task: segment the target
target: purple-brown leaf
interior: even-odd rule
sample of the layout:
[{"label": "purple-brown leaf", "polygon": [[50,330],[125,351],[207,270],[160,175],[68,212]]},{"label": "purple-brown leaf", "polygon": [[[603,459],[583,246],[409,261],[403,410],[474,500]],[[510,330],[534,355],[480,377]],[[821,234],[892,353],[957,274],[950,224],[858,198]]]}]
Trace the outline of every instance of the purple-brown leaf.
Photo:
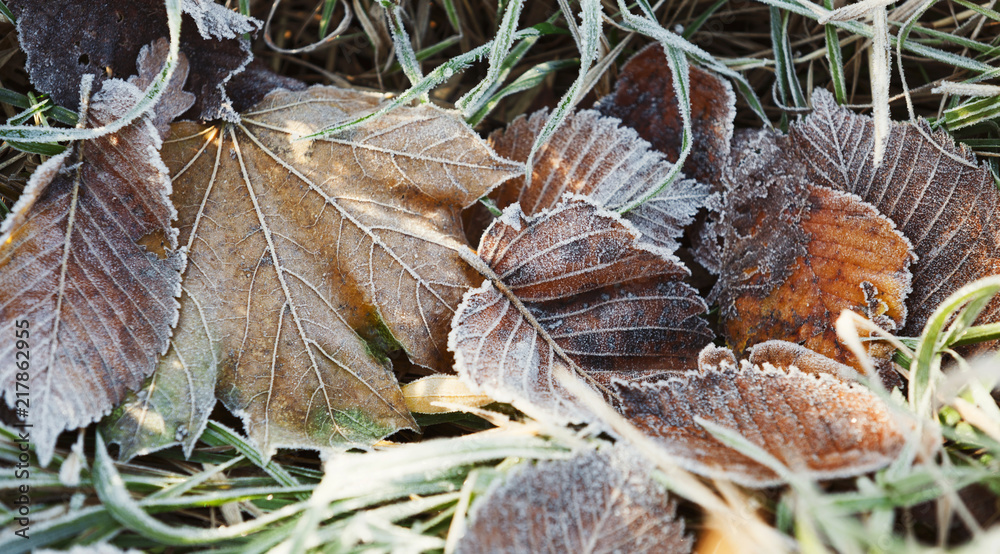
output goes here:
[{"label": "purple-brown leaf", "polygon": [[[542,410],[559,422],[588,420],[587,411],[555,380],[557,371],[575,367],[593,382],[605,382],[613,377],[641,378],[663,371],[691,367],[701,347],[713,338],[700,316],[707,308],[694,289],[680,281],[688,272],[676,257],[654,246],[643,245],[636,229],[616,215],[576,196],[568,202],[529,218],[515,205],[508,207],[486,232],[479,247],[479,256],[499,278],[467,293],[453,321],[448,347],[456,354],[456,369],[471,385],[499,401],[509,402],[524,410]],[[522,312],[507,294],[517,297],[526,310]]]}]

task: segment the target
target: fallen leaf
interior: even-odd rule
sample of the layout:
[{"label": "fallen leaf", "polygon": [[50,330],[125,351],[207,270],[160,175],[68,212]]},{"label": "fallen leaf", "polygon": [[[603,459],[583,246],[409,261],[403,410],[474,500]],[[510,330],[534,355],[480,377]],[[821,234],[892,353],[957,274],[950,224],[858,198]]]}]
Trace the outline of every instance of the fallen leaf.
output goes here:
[{"label": "fallen leaf", "polygon": [[[766,363],[776,367],[795,367],[805,373],[819,373],[831,375],[846,380],[857,380],[858,372],[853,368],[795,343],[779,340],[770,340],[756,344],[750,348],[748,360],[752,365],[761,366]],[[732,362],[735,366],[735,356]]]},{"label": "fallen leaf", "polygon": [[[620,126],[622,121],[588,110],[571,114],[538,152],[533,163],[530,185],[526,187],[524,177],[515,178],[502,185],[494,195],[501,209],[517,201],[526,215],[531,215],[555,207],[567,192],[587,196],[598,206],[615,211],[642,200],[665,182],[673,166],[632,129]],[[709,187],[688,179],[678,179],[661,192],[624,215],[625,219],[637,227],[647,240],[671,252],[678,248],[677,240],[702,206],[709,194]],[[519,116],[505,130],[494,132],[490,138],[490,144],[500,155],[516,161],[526,162],[532,146],[549,116],[546,109],[527,117]]]},{"label": "fallen leaf", "polygon": [[[673,77],[661,44],[655,42],[633,56],[623,67],[613,93],[601,99],[596,108],[604,115],[619,118],[671,161],[676,162],[682,149],[681,143],[683,126],[673,85]],[[692,130],[692,150],[683,167],[684,172],[700,182],[717,186],[730,151],[730,142],[733,136],[735,113],[735,98],[732,88],[728,82],[705,70],[691,65],[689,72]]]},{"label": "fallen leaf", "polygon": [[569,552],[584,553],[645,552],[688,553],[692,548],[692,539],[685,534],[683,519],[676,517],[676,506],[664,489],[653,483],[649,465],[630,450],[618,446],[598,451],[584,451],[567,460],[540,462],[534,465],[524,464],[473,505],[466,533],[457,543],[456,553],[528,552]]},{"label": "fallen leaf", "polygon": [[[714,231],[720,239],[720,277],[709,298],[720,305],[720,321],[730,345],[740,354],[754,344],[772,339],[796,342],[814,351],[861,370],[861,365],[847,347],[839,342],[833,323],[844,309],[863,313],[889,332],[901,328],[906,319],[905,299],[910,289],[909,267],[915,259],[909,243],[888,219],[856,196],[813,184],[803,176],[800,164],[789,165],[781,141],[766,131],[741,137],[734,148],[733,163],[726,178],[727,193]],[[869,354],[878,359],[887,360],[893,349],[878,343],[869,343]]]},{"label": "fallen leaf", "polygon": [[[31,392],[32,438],[43,466],[50,461],[57,436],[63,430],[84,426],[107,413],[153,372],[158,356],[166,350],[172,327],[177,321],[180,274],[185,258],[177,249],[177,231],[170,226],[176,212],[168,197],[172,186],[158,151],[162,141],[149,114],[117,132],[81,143],[40,165],[0,231],[0,328],[15,337],[15,322],[23,320],[29,324],[30,369],[27,384]],[[99,127],[123,116],[142,96],[142,91],[131,83],[112,78],[91,98],[85,121],[87,127]],[[15,406],[15,381],[21,383],[14,340],[0,347],[0,378],[10,406]],[[158,110],[183,109],[186,96],[178,89],[184,81],[187,65],[181,62]],[[170,120],[177,112],[158,115]]]},{"label": "fallen leaf", "polygon": [[[892,220],[911,242],[919,259],[913,268],[913,290],[908,299],[910,310],[907,323],[899,333],[918,337],[932,311],[952,293],[964,285],[979,278],[1000,273],[1000,225],[996,217],[1000,194],[987,168],[966,147],[958,147],[945,132],[933,132],[924,120],[915,123],[893,123],[887,138],[883,163],[876,168],[872,159],[874,124],[870,117],[857,115],[839,106],[828,92],[818,89],[813,95],[814,113],[790,129],[789,150],[806,170],[806,177],[817,184],[857,195]],[[1000,321],[1000,301],[994,300],[980,316],[980,323]]]},{"label": "fallen leaf", "polygon": [[[728,479],[748,487],[768,487],[783,483],[783,479],[768,467],[724,445],[695,420],[700,418],[734,431],[775,458],[792,471],[815,480],[843,478],[874,471],[890,463],[900,452],[905,441],[902,429],[889,406],[867,388],[826,374],[824,370],[832,361],[818,363],[819,359],[806,356],[798,358],[799,367],[771,365],[782,361],[779,357],[769,357],[762,365],[740,364],[724,361],[733,355],[712,352],[704,358],[723,361],[716,365],[701,363],[698,370],[680,373],[655,383],[613,381],[611,385],[620,398],[621,410],[624,416],[675,458],[680,467],[704,476]],[[708,350],[724,350],[709,345]]]},{"label": "fallen leaf", "polygon": [[[40,1],[34,0],[8,0],[7,4],[16,18],[19,43],[27,56],[26,67],[33,85],[39,90],[48,93],[57,104],[73,109],[79,108],[79,83],[83,75],[94,75],[95,90],[106,79],[137,74],[136,60],[141,47],[167,35],[166,11],[162,0],[135,0],[127,2],[94,2],[87,0]],[[222,117],[231,118],[235,116],[225,89],[230,78],[243,69],[252,57],[248,40],[242,39],[242,34],[255,31],[261,26],[259,21],[241,15],[210,0],[183,0],[182,7],[184,14],[181,32],[181,52],[187,56],[192,68],[186,88],[198,97],[188,117],[210,120]]]},{"label": "fallen leaf", "polygon": [[414,363],[443,371],[450,366],[445,339],[452,313],[477,274],[462,259],[473,255],[462,237],[459,213],[502,181],[522,171],[520,165],[498,158],[461,120],[431,105],[399,109],[329,139],[298,140],[325,127],[376,109],[383,96],[327,87],[314,87],[302,92],[277,91],[229,128],[177,123],[164,155],[172,170],[182,241],[190,244],[190,261],[184,283],[187,294],[203,310],[206,331],[219,342],[217,397],[246,423],[249,435],[267,455],[278,447],[335,448],[368,445],[402,428],[416,428],[388,362],[392,351],[402,349]]},{"label": "fallen leaf", "polygon": [[664,371],[691,367],[699,349],[714,338],[700,314],[707,308],[695,290],[680,280],[689,273],[676,257],[656,247],[642,244],[635,228],[615,214],[597,206],[584,197],[571,197],[569,201],[529,219],[516,204],[508,207],[483,235],[478,254],[497,277],[466,293],[454,319],[449,341],[458,374],[475,388],[498,401],[507,402],[524,411],[542,410],[555,421],[587,421],[589,412],[556,381],[557,370],[573,368],[596,385],[615,377],[643,378]]}]

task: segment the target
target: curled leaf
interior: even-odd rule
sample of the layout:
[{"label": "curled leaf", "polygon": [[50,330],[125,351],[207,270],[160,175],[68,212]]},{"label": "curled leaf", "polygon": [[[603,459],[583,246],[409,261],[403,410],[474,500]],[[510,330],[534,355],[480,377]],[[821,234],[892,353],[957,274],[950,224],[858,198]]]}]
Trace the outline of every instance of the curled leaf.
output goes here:
[{"label": "curled leaf", "polygon": [[185,292],[204,314],[205,333],[219,342],[218,397],[245,421],[250,436],[266,454],[279,447],[338,448],[370,444],[401,428],[416,428],[388,362],[390,353],[401,350],[416,364],[443,370],[450,365],[445,339],[451,315],[476,275],[462,259],[471,254],[462,237],[458,213],[502,181],[520,172],[520,166],[497,157],[462,121],[430,105],[398,110],[325,140],[298,140],[333,122],[346,121],[377,108],[382,96],[328,87],[314,87],[302,92],[275,91],[230,129],[178,123],[164,155],[173,171],[182,240],[190,245],[190,264],[185,277]]},{"label": "curled leaf", "polygon": [[[587,196],[595,204],[608,210],[617,211],[650,195],[666,181],[673,166],[633,130],[622,126],[618,118],[602,117],[597,111],[587,110],[569,115],[562,125],[536,155],[532,168],[530,185],[526,187],[524,177],[513,179],[501,186],[495,196],[500,207],[506,207],[517,200],[525,214],[530,215],[555,207],[566,192]],[[645,239],[671,252],[678,247],[677,240],[708,197],[709,187],[688,179],[680,179],[623,217],[643,232]],[[518,161],[526,162],[533,143],[548,119],[547,111],[543,110],[529,117],[519,116],[505,130],[492,133],[490,143],[500,155]]]},{"label": "curled leaf", "polygon": [[[653,148],[665,154],[670,161],[676,161],[681,151],[682,123],[673,85],[673,77],[661,44],[655,43],[648,46],[634,56],[624,65],[613,93],[601,99],[596,108],[601,114],[621,119],[626,126],[636,130],[641,138],[649,142]],[[732,88],[728,82],[705,70],[691,65],[689,72],[692,130],[692,150],[683,167],[684,172],[700,182],[717,186],[730,151],[735,113],[735,98]]]},{"label": "curled leaf", "polygon": [[611,385],[620,398],[622,414],[672,455],[683,468],[705,476],[728,479],[750,487],[767,487],[784,481],[771,468],[723,444],[696,421],[698,417],[736,432],[793,471],[812,479],[832,479],[852,476],[876,470],[886,465],[898,455],[905,441],[903,430],[889,407],[869,389],[828,375],[826,371],[834,362],[806,355],[797,358],[798,367],[787,365],[787,357],[758,355],[762,365],[742,363],[740,367],[717,353],[705,359],[721,362],[699,364],[699,370],[681,373],[655,383],[614,381]]},{"label": "curled leaf", "polygon": [[690,367],[701,347],[712,340],[712,333],[699,315],[707,308],[694,289],[680,281],[688,272],[676,257],[655,247],[641,244],[639,232],[614,213],[600,208],[582,197],[573,197],[569,201],[529,219],[516,204],[508,207],[485,233],[478,254],[498,278],[467,293],[454,318],[449,341],[459,375],[487,395],[525,410],[543,410],[556,421],[579,421],[588,419],[587,410],[556,381],[556,371],[573,368],[596,384],[617,376],[640,379],[663,371]]},{"label": "curled leaf", "polygon": [[524,464],[502,483],[475,502],[466,534],[458,541],[457,553],[530,552],[655,552],[684,553],[691,551],[693,542],[684,532],[684,521],[676,516],[676,506],[667,493],[651,481],[651,467],[629,449],[619,447],[581,453],[568,460],[541,462],[535,465]]},{"label": "curled leaf", "polygon": [[[172,185],[159,155],[160,137],[148,115],[116,132],[79,144],[39,166],[0,233],[0,327],[12,338],[23,320],[31,331],[24,337],[29,347],[16,349],[14,340],[0,347],[0,377],[9,405],[14,406],[18,353],[29,348],[31,357],[28,379],[33,407],[28,412],[41,463],[48,464],[59,431],[85,426],[106,413],[153,372],[158,355],[166,351],[172,327],[177,321],[183,254],[177,250],[177,231],[170,226],[176,213],[168,197]],[[85,122],[89,128],[104,125],[123,116],[142,96],[142,91],[130,83],[112,78],[91,99]],[[162,108],[176,108],[185,102],[166,101]],[[183,83],[183,64],[173,78]],[[179,93],[173,85],[167,95]]]}]

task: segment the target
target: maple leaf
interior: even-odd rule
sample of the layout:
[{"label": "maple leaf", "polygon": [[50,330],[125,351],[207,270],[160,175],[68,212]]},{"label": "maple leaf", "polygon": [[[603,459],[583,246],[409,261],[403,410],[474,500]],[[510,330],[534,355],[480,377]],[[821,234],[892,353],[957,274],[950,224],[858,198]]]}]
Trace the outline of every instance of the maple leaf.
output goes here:
[{"label": "maple leaf", "polygon": [[695,290],[679,280],[689,273],[678,258],[657,247],[642,243],[639,232],[616,214],[594,205],[589,199],[577,196],[532,218],[524,216],[517,204],[508,207],[486,232],[477,253],[495,276],[467,293],[453,321],[449,342],[459,375],[477,389],[499,401],[508,402],[529,413],[541,409],[556,422],[589,420],[588,411],[555,380],[559,369],[571,369],[597,384],[617,375],[642,379],[666,370],[689,367],[700,348],[714,337],[700,316],[707,308]]},{"label": "maple leaf", "polygon": [[[864,313],[887,330],[900,329],[906,317],[905,298],[910,289],[909,267],[915,258],[909,243],[895,228],[894,224],[856,196],[815,185],[804,177],[801,164],[787,164],[781,145],[768,130],[742,136],[734,148],[733,163],[726,175],[727,193],[714,232],[721,241],[720,276],[708,300],[719,302],[722,327],[730,344],[739,354],[755,343],[771,339],[796,341],[819,353],[861,369],[860,362],[839,342],[833,323],[844,309]],[[892,349],[870,344],[869,353],[880,359],[887,359]]]},{"label": "maple leaf", "polygon": [[[892,220],[912,244],[918,259],[913,268],[913,289],[908,300],[910,311],[907,323],[901,330],[903,335],[918,336],[932,311],[951,294],[966,284],[979,278],[1000,273],[1000,228],[996,216],[1000,194],[988,169],[964,147],[958,147],[945,132],[932,132],[926,122],[892,124],[886,141],[883,161],[877,168],[873,162],[874,123],[870,117],[861,116],[837,105],[830,93],[818,89],[813,95],[814,114],[790,128],[788,148],[794,162],[805,166],[807,178],[818,184],[857,195]],[[993,322],[1000,319],[1000,301],[994,300],[981,314],[979,322]]]},{"label": "maple leaf", "polygon": [[[19,42],[27,57],[26,67],[32,83],[38,90],[48,93],[57,104],[74,109],[79,107],[79,85],[82,75],[93,75],[95,87],[106,79],[137,74],[136,60],[141,47],[167,35],[167,19],[162,0],[134,0],[127,2],[94,2],[87,0],[40,1],[34,0],[8,0],[7,4],[16,18]],[[241,35],[258,30],[260,22],[219,5],[210,0],[183,0],[182,9],[186,16],[182,25],[180,50],[187,56],[192,68],[186,88],[198,97],[189,116],[200,119],[233,118],[235,114],[226,93],[226,83],[249,63],[252,57],[248,41]]]},{"label": "maple leaf", "polygon": [[[502,185],[495,194],[498,206],[505,207],[517,200],[525,214],[530,215],[555,207],[566,192],[584,195],[603,208],[616,211],[639,201],[649,195],[665,182],[673,166],[632,129],[621,126],[620,120],[589,110],[571,114],[538,152],[532,166],[530,185],[525,187],[525,177],[515,178]],[[638,207],[623,216],[643,233],[643,239],[672,252],[678,247],[677,240],[709,196],[709,187],[688,179],[679,179]],[[533,143],[548,119],[548,110],[542,110],[529,117],[519,116],[505,129],[494,132],[490,137],[490,144],[500,155],[516,161],[526,162]]]},{"label": "maple leaf", "polygon": [[[859,385],[833,377],[830,373],[851,373],[851,369],[813,355],[804,355],[800,346],[770,344],[770,348],[756,352],[756,366],[745,362],[738,366],[732,351],[709,345],[702,354],[696,371],[680,372],[655,383],[612,381],[611,386],[620,399],[620,408],[625,417],[672,455],[681,467],[700,475],[727,479],[751,487],[770,487],[785,481],[770,468],[726,446],[706,430],[696,418],[721,426],[737,433],[794,472],[812,479],[837,479],[873,471],[888,464],[899,454],[905,442],[903,430],[889,406],[871,391]],[[786,365],[795,355],[798,367]]]},{"label": "maple leaf", "polygon": [[692,551],[693,540],[684,534],[684,520],[676,517],[676,505],[663,488],[651,484],[651,466],[630,450],[621,446],[596,451],[584,451],[567,460],[540,462],[534,465],[524,464],[473,505],[465,535],[457,542],[456,553],[498,552],[660,552],[683,553]]},{"label": "maple leaf", "polygon": [[327,87],[314,87],[302,92],[275,91],[233,127],[206,127],[195,124],[176,124],[164,155],[173,172],[181,238],[190,248],[183,309],[201,313],[191,319],[191,340],[203,346],[201,360],[211,361],[206,344],[218,350],[218,398],[244,420],[250,436],[267,455],[279,447],[346,447],[369,444],[401,428],[415,428],[386,356],[400,347],[414,363],[439,370],[450,366],[445,341],[447,326],[463,292],[470,287],[476,273],[462,259],[472,255],[462,236],[459,213],[502,181],[523,171],[520,165],[499,158],[462,121],[431,105],[396,110],[329,139],[298,140],[324,127],[375,110],[383,96]]},{"label": "maple leaf", "polygon": [[[661,44],[655,42],[634,55],[622,68],[614,92],[600,100],[596,108],[603,115],[619,118],[627,126],[634,129],[657,150],[664,153],[670,161],[676,161],[682,149],[682,122],[673,84],[673,77]],[[699,181],[717,186],[730,151],[730,142],[733,136],[735,113],[735,98],[732,88],[728,82],[705,70],[691,66],[689,72],[690,92],[689,96],[692,122],[692,149],[683,167],[685,173]]]},{"label": "maple leaf", "polygon": [[[181,59],[155,118],[148,115],[114,133],[81,143],[40,165],[0,230],[0,327],[13,337],[18,320],[29,322],[31,359],[27,384],[30,388],[32,434],[41,464],[48,465],[59,432],[88,424],[109,411],[153,372],[158,355],[166,350],[171,328],[177,321],[183,255],[177,250],[177,231],[170,226],[176,212],[168,198],[172,186],[158,151],[162,141],[154,121],[170,120],[191,103],[189,95],[180,91],[187,72],[187,62]],[[84,120],[87,127],[99,127],[119,119],[143,96],[134,84],[110,78],[90,101]],[[15,405],[15,382],[22,382],[14,342],[0,347],[0,377],[9,405]],[[155,74],[162,65],[145,49],[139,66]],[[152,50],[166,54],[162,42]]]}]

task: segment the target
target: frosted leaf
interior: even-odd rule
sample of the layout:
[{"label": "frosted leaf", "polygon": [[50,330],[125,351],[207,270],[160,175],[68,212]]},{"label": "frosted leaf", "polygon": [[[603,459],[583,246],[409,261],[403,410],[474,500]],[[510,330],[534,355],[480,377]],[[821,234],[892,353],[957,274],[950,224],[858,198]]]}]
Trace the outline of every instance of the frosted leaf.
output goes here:
[{"label": "frosted leaf", "polygon": [[[93,2],[88,0],[39,1],[35,0],[9,0],[7,4],[16,18],[19,42],[27,56],[26,68],[36,89],[49,93],[57,104],[73,109],[78,109],[80,78],[86,74],[93,75],[95,91],[109,77],[125,78],[137,74],[136,60],[141,47],[167,35],[166,11],[162,0],[131,0],[127,2]],[[231,77],[243,69],[252,57],[249,44],[241,35],[259,28],[261,22],[241,15],[210,0],[184,0],[182,7],[185,13],[181,27],[181,52],[187,56],[192,68],[186,88],[197,96],[196,103],[188,114],[191,118],[212,119],[220,117],[235,117],[224,87]]]},{"label": "frosted leaf", "polygon": [[[170,119],[187,101],[180,89],[187,67],[181,62],[157,111],[164,115],[148,114],[118,132],[79,143],[40,166],[0,229],[0,330],[14,338],[18,320],[28,321],[31,359],[30,379],[32,436],[43,466],[49,462],[59,432],[89,424],[110,411],[153,372],[158,356],[167,349],[172,326],[177,322],[183,254],[178,251],[177,231],[170,226],[177,213],[170,201],[171,182],[158,150],[162,142],[151,118]],[[112,78],[91,98],[85,126],[98,127],[120,119],[143,95],[135,85]],[[14,340],[0,346],[0,380],[9,405],[14,407],[18,356]]]},{"label": "frosted leaf", "polygon": [[[448,346],[455,353],[458,375],[485,394],[525,410],[542,410],[556,421],[583,421],[589,418],[585,409],[556,382],[555,371],[571,366],[552,344],[557,345],[595,385],[613,377],[642,378],[664,371],[691,367],[699,349],[714,337],[700,316],[707,308],[694,289],[680,281],[688,272],[676,257],[640,245],[638,231],[614,213],[600,208],[583,197],[573,197],[568,202],[529,218],[514,204],[485,232],[478,254],[499,278],[501,283],[487,282],[466,294],[454,318]],[[501,286],[518,299],[540,327],[536,328],[502,290]]]},{"label": "frosted leaf", "polygon": [[[536,155],[532,168],[531,185],[525,189],[523,176],[505,183],[496,194],[498,206],[505,207],[517,200],[526,214],[532,215],[555,206],[566,192],[588,196],[597,206],[615,211],[640,200],[664,183],[673,166],[633,130],[622,126],[618,119],[601,116],[598,112],[587,110],[569,115],[562,125]],[[677,241],[704,203],[709,193],[708,187],[689,179],[678,179],[658,195],[625,215],[625,219],[635,225],[648,241],[671,252],[677,249]],[[532,145],[549,117],[546,109],[527,117],[519,116],[504,130],[493,133],[490,138],[491,144],[501,156],[526,163]]]},{"label": "frosted leaf", "polygon": [[621,399],[621,408],[623,415],[674,457],[681,466],[695,473],[715,478],[725,478],[750,487],[766,487],[781,484],[782,480],[771,469],[725,446],[694,420],[698,417],[736,432],[774,457],[790,469],[812,479],[834,479],[854,476],[876,470],[890,463],[900,452],[905,442],[902,430],[888,406],[876,395],[862,386],[830,376],[816,366],[830,366],[832,361],[818,362],[819,358],[804,356],[797,360],[801,368],[771,365],[779,360],[775,357],[763,365],[701,364],[699,370],[680,373],[655,383],[613,381],[612,386]]},{"label": "frosted leaf", "polygon": [[694,542],[684,532],[684,521],[676,516],[676,506],[666,491],[652,481],[650,466],[635,453],[621,446],[596,451],[585,451],[568,460],[538,462],[534,465],[524,464],[473,505],[466,533],[457,544],[456,553],[544,552],[601,553],[690,553]]},{"label": "frosted leaf", "polygon": [[[652,148],[664,153],[670,161],[676,161],[680,155],[683,125],[674,91],[673,77],[662,46],[655,42],[633,56],[623,67],[613,93],[601,99],[596,108],[604,115],[621,119],[624,125],[636,130],[641,138],[651,143]],[[683,167],[685,173],[701,182],[717,187],[730,150],[735,114],[735,96],[728,82],[705,70],[691,66],[689,72],[692,130],[692,150]]]},{"label": "frosted leaf", "polygon": [[[804,166],[807,177],[815,183],[857,195],[891,219],[911,242],[919,259],[913,269],[913,290],[909,298],[910,314],[907,325],[899,332],[904,335],[917,336],[931,313],[948,295],[977,278],[1000,273],[1000,225],[997,220],[999,194],[989,171],[966,148],[957,146],[946,133],[931,131],[926,123],[893,123],[887,138],[883,162],[877,169],[872,162],[874,123],[870,117],[860,116],[838,106],[828,92],[819,89],[813,94],[814,113],[791,129],[789,143],[796,162]],[[1000,301],[994,300],[981,315],[980,322],[994,322],[1000,320]]]},{"label": "frosted leaf", "polygon": [[[212,360],[209,346],[219,349],[217,398],[244,420],[250,437],[267,456],[277,448],[341,449],[370,444],[402,428],[416,428],[391,369],[388,355],[401,349],[416,364],[442,371],[451,366],[445,343],[448,324],[463,295],[477,278],[462,258],[472,254],[463,240],[458,213],[502,181],[523,171],[522,166],[497,157],[466,124],[451,114],[429,105],[397,110],[324,140],[297,140],[323,127],[377,109],[383,96],[331,87],[313,87],[301,92],[274,91],[232,127],[177,124],[163,154],[172,170],[182,241],[190,245],[190,263],[185,276],[185,312],[194,312],[190,349],[200,348],[202,360]],[[194,362],[178,339],[177,351],[189,366]]]},{"label": "frosted leaf", "polygon": [[[739,354],[755,343],[771,339],[792,341],[854,367],[861,367],[848,348],[840,344],[834,328],[835,320],[845,308],[866,315],[886,330],[897,330],[906,320],[905,300],[910,288],[909,268],[915,258],[908,241],[885,216],[856,196],[812,184],[803,174],[803,166],[787,158],[787,140],[768,131],[744,134],[736,142],[725,182],[728,189],[713,229],[719,248],[719,279],[709,298],[720,305],[720,320],[729,342]],[[868,352],[876,358],[887,359],[892,350],[873,342]]]},{"label": "frosted leaf", "polygon": [[751,364],[761,366],[765,364],[785,368],[793,366],[806,373],[821,373],[835,376],[847,380],[855,380],[858,374],[855,369],[797,344],[779,340],[769,340],[755,345],[750,349],[748,359]]}]

